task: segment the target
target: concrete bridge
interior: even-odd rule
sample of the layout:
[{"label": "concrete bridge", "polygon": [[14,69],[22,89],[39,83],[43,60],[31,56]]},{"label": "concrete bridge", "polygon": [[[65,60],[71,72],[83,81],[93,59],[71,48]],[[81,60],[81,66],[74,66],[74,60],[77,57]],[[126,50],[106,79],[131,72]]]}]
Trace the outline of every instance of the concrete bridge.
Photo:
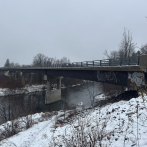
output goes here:
[{"label": "concrete bridge", "polygon": [[[143,56],[136,57],[124,58],[116,59],[100,60],[90,61],[80,62],[68,63],[60,65],[51,65],[47,67],[32,67],[32,66],[21,68],[3,68],[5,67],[0,68],[1,72],[8,72],[10,77],[13,72],[16,75],[17,72],[21,72],[22,76],[22,82],[25,83],[23,73],[31,73],[29,74],[35,73],[39,73],[44,75],[44,80],[48,81],[47,82],[47,86],[46,97],[45,103],[48,104],[56,101],[61,99],[61,77],[66,77],[80,79],[106,83],[119,85],[126,86],[133,86],[134,82],[139,86],[145,85],[145,83],[147,80],[147,55],[141,55]],[[51,80],[53,80],[54,79],[58,80],[57,81],[57,90],[52,92],[51,87]]]}]

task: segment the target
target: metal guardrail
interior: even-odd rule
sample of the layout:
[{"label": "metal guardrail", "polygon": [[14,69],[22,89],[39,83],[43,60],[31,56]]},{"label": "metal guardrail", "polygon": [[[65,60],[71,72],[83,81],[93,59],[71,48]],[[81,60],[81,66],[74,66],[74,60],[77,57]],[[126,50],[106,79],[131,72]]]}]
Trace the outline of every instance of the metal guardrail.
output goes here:
[{"label": "metal guardrail", "polygon": [[[53,64],[46,66],[41,66],[44,67],[97,67],[101,66],[99,67],[104,66],[119,66],[134,65],[139,65],[139,56],[132,56],[134,57],[123,58],[109,59],[97,60],[91,61],[75,62],[71,63],[57,64]],[[34,66],[29,66],[32,67]]]},{"label": "metal guardrail", "polygon": [[[133,65],[139,65],[139,56],[135,56],[133,57],[123,58],[109,59],[99,60],[89,61],[79,62],[75,62],[70,65],[72,67],[90,67],[105,66],[118,66]],[[69,66],[69,65],[70,64],[66,65]]]},{"label": "metal guardrail", "polygon": [[[125,58],[107,59],[99,60],[90,61],[76,62],[70,63],[58,64],[54,64],[43,66],[31,66],[33,65],[23,66],[19,68],[23,68],[42,67],[42,68],[49,67],[57,67],[55,68],[60,67],[95,67],[110,66],[119,66],[134,65],[139,65],[139,56],[135,56],[131,57]],[[11,68],[13,68],[12,66]]]}]

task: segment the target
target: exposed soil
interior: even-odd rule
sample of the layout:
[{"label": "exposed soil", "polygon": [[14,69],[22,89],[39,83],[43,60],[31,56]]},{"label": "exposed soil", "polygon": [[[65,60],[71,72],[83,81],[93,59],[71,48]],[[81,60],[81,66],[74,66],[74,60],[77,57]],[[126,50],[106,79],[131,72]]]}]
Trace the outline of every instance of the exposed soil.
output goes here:
[{"label": "exposed soil", "polygon": [[125,92],[120,94],[115,97],[116,96],[109,97],[111,98],[107,98],[104,100],[100,100],[96,102],[96,106],[101,106],[99,107],[104,106],[110,103],[114,103],[118,102],[122,100],[126,100],[127,101],[131,99],[132,98],[137,98],[139,96],[137,91],[135,90],[131,90],[129,91],[125,91]]}]

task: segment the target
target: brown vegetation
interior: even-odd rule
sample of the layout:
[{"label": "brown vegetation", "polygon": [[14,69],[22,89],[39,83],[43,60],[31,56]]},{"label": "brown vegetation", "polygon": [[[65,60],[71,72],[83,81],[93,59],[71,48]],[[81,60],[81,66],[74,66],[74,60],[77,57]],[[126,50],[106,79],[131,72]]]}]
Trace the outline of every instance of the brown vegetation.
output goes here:
[{"label": "brown vegetation", "polygon": [[11,80],[8,76],[2,75],[0,75],[0,88],[11,88],[9,89],[16,88],[22,88],[23,86],[20,78],[16,80],[13,79],[15,78],[11,78]]}]

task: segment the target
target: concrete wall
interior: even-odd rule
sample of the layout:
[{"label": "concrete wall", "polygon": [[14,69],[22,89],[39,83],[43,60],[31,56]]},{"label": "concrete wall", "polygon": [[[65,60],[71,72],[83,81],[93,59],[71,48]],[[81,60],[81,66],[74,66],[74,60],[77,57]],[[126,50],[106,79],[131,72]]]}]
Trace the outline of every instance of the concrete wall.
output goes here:
[{"label": "concrete wall", "polygon": [[134,83],[135,82],[138,87],[141,87],[145,85],[145,81],[144,80],[145,78],[144,73],[140,72],[128,72],[128,86],[130,87],[134,87],[135,86]]},{"label": "concrete wall", "polygon": [[[47,80],[47,89],[45,99],[45,104],[48,104],[61,100],[61,77],[49,76],[44,76],[44,80]],[[54,79],[58,80],[57,81],[57,89],[56,90],[52,90],[51,85],[51,81]]]},{"label": "concrete wall", "polygon": [[139,64],[140,66],[142,71],[143,70],[145,72],[147,72],[147,55],[144,55],[140,56],[140,57],[139,61],[140,59]]},{"label": "concrete wall", "polygon": [[50,91],[46,91],[45,102],[45,104],[48,104],[61,100],[61,89],[56,89],[58,90]]}]

